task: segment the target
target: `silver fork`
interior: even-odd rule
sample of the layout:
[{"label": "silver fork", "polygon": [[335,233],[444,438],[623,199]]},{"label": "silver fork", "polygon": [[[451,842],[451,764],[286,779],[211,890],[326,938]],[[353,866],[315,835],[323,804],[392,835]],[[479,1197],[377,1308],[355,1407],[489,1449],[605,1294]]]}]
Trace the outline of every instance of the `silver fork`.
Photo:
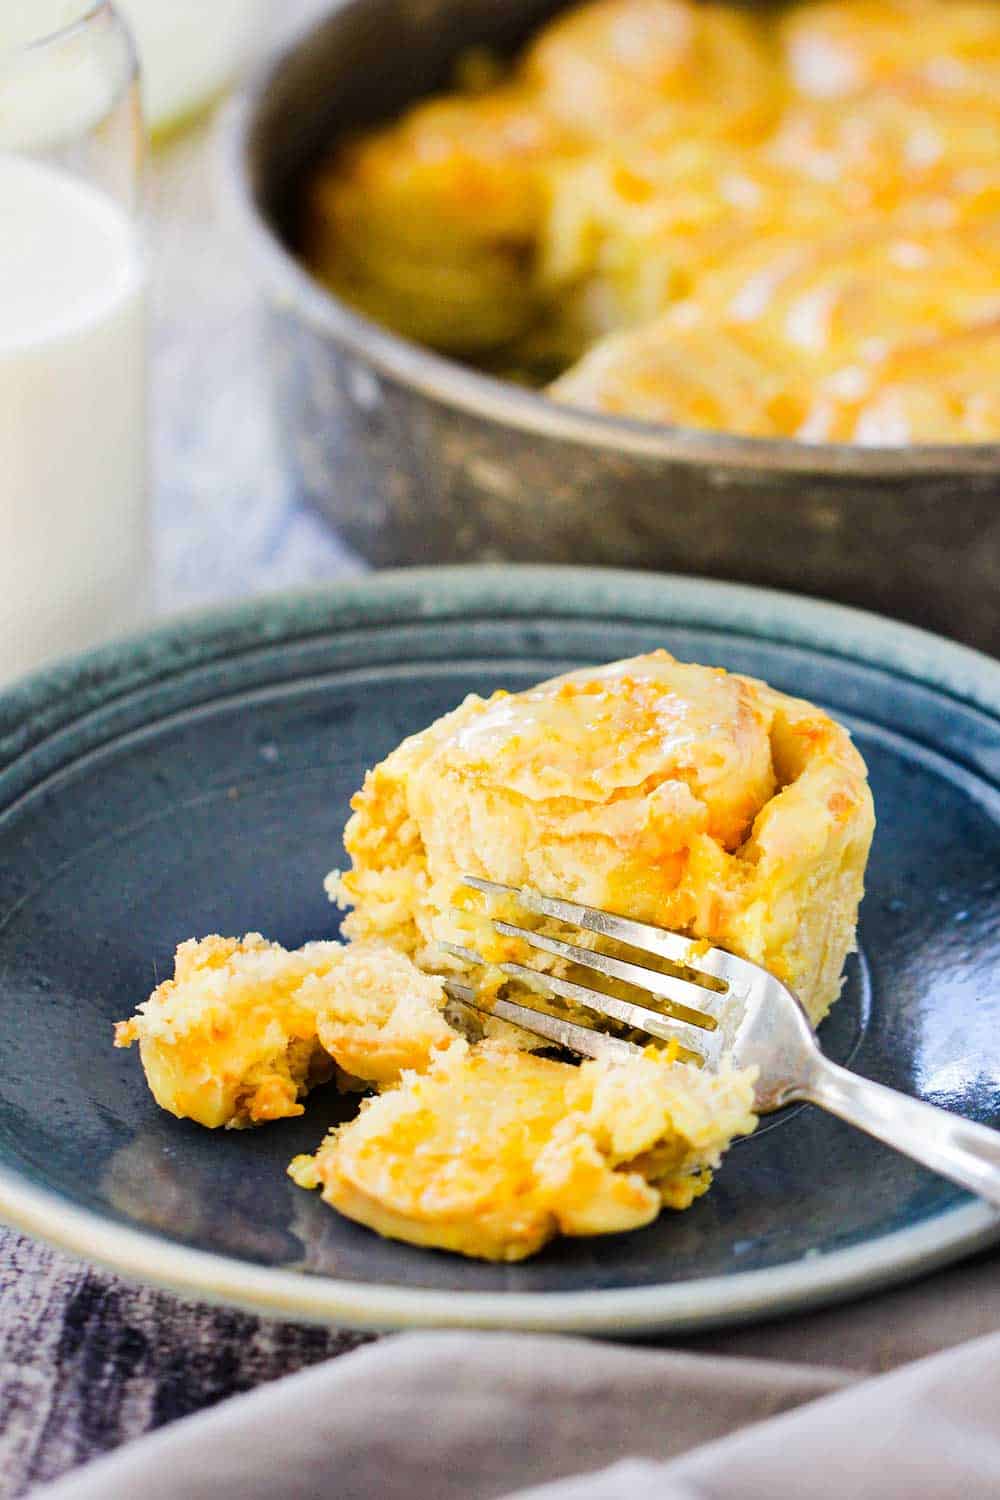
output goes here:
[{"label": "silver fork", "polygon": [[[969,1121],[923,1101],[915,1100],[833,1063],[821,1052],[806,1014],[793,992],[765,968],[718,948],[711,948],[674,932],[583,905],[467,876],[465,884],[489,896],[513,897],[528,911],[586,930],[682,968],[693,978],[676,975],[495,919],[497,933],[522,940],[529,947],[668,1002],[675,1009],[668,1016],[647,1005],[515,963],[500,963],[503,973],[542,993],[562,997],[663,1042],[674,1040],[706,1068],[715,1071],[726,1058],[739,1068],[757,1066],[756,1109],[764,1115],[796,1101],[809,1101],[856,1126],[1000,1208],[1000,1131]],[[618,1058],[642,1052],[634,1042],[503,997],[483,1006],[474,988],[449,977],[444,986],[452,999],[476,1011],[511,1022],[558,1046],[591,1058]],[[467,964],[485,963],[472,949],[444,943],[446,950]]]}]

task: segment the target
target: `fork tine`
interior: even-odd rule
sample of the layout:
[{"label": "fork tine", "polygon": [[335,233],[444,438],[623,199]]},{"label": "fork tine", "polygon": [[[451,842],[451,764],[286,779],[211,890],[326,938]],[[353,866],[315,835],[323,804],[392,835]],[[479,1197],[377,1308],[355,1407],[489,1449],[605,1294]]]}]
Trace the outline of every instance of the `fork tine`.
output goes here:
[{"label": "fork tine", "polygon": [[443,981],[443,988],[450,998],[462,1004],[477,1008],[477,992],[474,987],[462,983],[452,978],[448,978]]},{"label": "fork tine", "polygon": [[703,950],[700,941],[648,924],[575,902],[543,896],[535,891],[513,887],[473,876],[462,876],[464,884],[488,895],[513,896],[527,909],[648,951],[668,960],[727,982],[731,976],[733,958],[725,950],[714,948]]},{"label": "fork tine", "polygon": [[558,939],[551,938],[507,922],[496,920],[493,925],[503,935],[521,939],[531,946],[607,976],[621,980],[700,1013],[711,1023],[706,1029],[714,1029],[716,1021],[712,1013],[713,1004],[725,1003],[725,996],[692,982],[668,975]]},{"label": "fork tine", "polygon": [[437,946],[453,957],[468,965],[487,967],[486,960],[477,952],[469,948],[446,941],[440,941]]},{"label": "fork tine", "polygon": [[616,1060],[634,1055],[641,1055],[642,1049],[629,1041],[600,1033],[567,1020],[499,998],[490,1009],[476,1002],[476,993],[472,988],[447,979],[443,987],[452,998],[484,1017],[495,1017],[516,1025],[556,1045],[591,1058]]},{"label": "fork tine", "polygon": [[[588,1008],[647,1034],[659,1041],[676,1041],[688,1051],[699,1054],[706,1063],[715,1062],[719,1048],[717,1035],[690,1022],[670,1019],[636,1003],[609,996],[578,983],[532,969],[518,963],[502,963],[497,966],[505,975],[524,981],[530,986],[582,1004]],[[439,946],[465,963],[484,964],[484,960],[473,950],[445,942]]]},{"label": "fork tine", "polygon": [[503,972],[567,999],[573,1000],[612,1019],[644,1032],[657,1041],[676,1041],[686,1050],[697,1054],[707,1063],[714,1054],[714,1034],[689,1022],[668,1019],[656,1012],[634,1003],[610,996],[578,983],[538,971],[516,963],[505,963],[499,966]]}]

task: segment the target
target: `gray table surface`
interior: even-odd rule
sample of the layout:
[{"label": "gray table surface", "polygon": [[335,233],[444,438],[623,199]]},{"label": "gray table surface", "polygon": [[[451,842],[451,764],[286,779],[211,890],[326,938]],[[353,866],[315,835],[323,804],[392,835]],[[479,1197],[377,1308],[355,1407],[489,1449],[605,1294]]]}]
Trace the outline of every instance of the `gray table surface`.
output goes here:
[{"label": "gray table surface", "polygon": [[[153,444],[158,603],[161,611],[193,608],[256,592],[328,579],[356,566],[333,536],[298,506],[287,482],[271,417],[254,286],[216,206],[211,122],[155,154],[149,178],[154,285]],[[12,1500],[35,1485],[166,1422],[355,1346],[362,1336],[341,1331],[279,1324],[241,1313],[182,1302],[167,1294],[132,1286],[0,1228],[0,1500]],[[813,1360],[875,1371],[1000,1326],[998,1259],[988,1256],[914,1287],[855,1307],[688,1342],[695,1347]],[[287,25],[323,0],[285,0],[280,14]]]}]

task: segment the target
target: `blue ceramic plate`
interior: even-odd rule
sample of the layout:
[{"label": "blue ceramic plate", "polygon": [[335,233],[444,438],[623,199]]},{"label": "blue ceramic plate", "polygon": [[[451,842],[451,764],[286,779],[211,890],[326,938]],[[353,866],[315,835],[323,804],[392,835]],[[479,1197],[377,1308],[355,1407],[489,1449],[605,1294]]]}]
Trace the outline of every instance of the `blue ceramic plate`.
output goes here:
[{"label": "blue ceramic plate", "polygon": [[570,667],[665,645],[682,658],[726,665],[821,702],[851,726],[870,767],[879,820],[861,923],[861,954],[822,1036],[827,1050],[865,1074],[979,1120],[1000,1123],[1000,665],[961,648],[867,615],[763,591],[650,575],[503,568],[385,574],[317,596],[286,598],[183,623],[49,672],[0,699],[0,1210],[12,1223],[129,1275],[290,1317],[379,1326],[443,1323],[587,1330],[676,1330],[745,1319],[871,1290],[957,1257],[997,1235],[998,1218],[954,1187],[812,1108],[785,1113],[732,1151],[711,1193],[690,1210],[626,1236],[560,1242],[526,1265],[495,1267],[379,1239],[291,1184],[284,1166],[352,1105],[327,1089],[313,1097],[304,1118],[249,1133],[209,1133],[159,1112],[145,1088],[137,1055],[111,1050],[111,1029],[170,969],[175,944],[193,934],[259,929],[290,946],[337,931],[321,878],[340,857],[340,830],[364,768],[470,691],[520,687]]}]

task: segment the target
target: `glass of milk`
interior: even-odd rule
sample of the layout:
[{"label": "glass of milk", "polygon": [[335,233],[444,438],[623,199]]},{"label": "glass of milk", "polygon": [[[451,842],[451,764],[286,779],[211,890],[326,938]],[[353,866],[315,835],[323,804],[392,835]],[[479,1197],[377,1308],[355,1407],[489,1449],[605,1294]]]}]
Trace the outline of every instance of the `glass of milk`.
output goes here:
[{"label": "glass of milk", "polygon": [[134,46],[111,4],[82,0],[3,0],[0,4],[0,684],[63,654],[81,650],[135,627],[146,613],[148,590],[146,427],[145,264],[136,218],[143,134]]}]

